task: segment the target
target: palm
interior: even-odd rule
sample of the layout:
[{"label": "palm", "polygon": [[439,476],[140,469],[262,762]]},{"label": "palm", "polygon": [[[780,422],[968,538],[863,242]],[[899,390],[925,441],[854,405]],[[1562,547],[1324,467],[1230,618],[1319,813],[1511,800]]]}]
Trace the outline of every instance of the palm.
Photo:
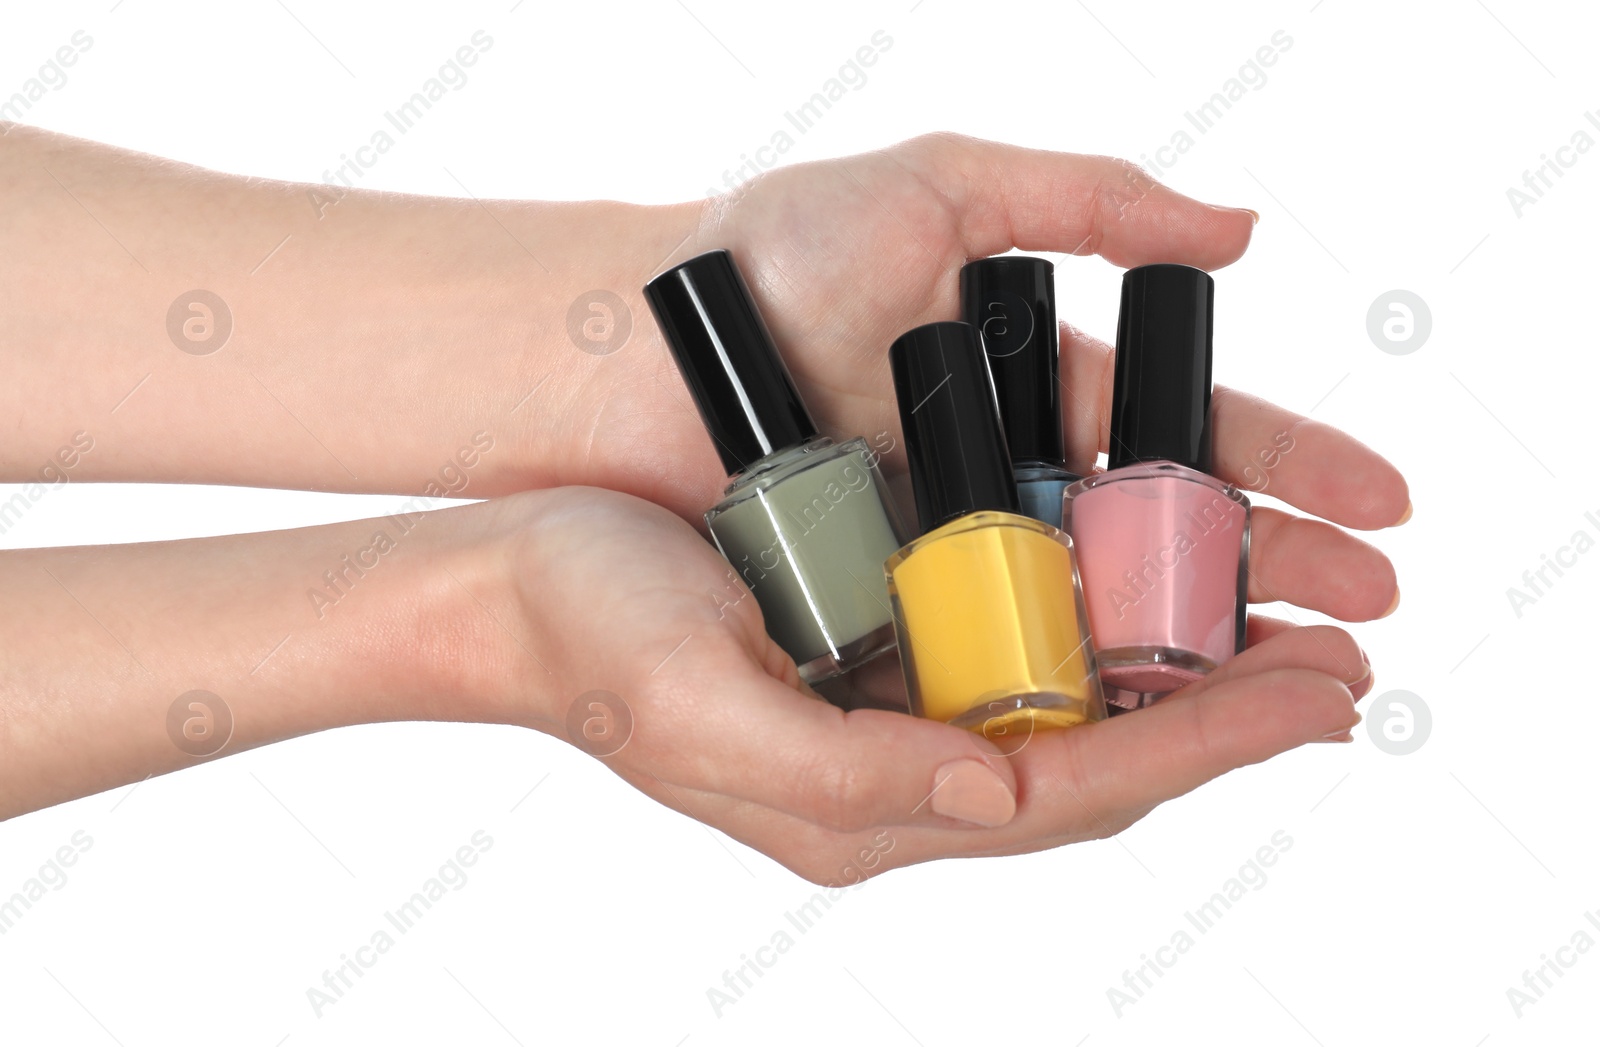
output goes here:
[{"label": "palm", "polygon": [[[550,673],[586,691],[598,689],[617,695],[642,722],[665,718],[682,721],[727,715],[716,695],[725,688],[759,690],[768,702],[785,691],[810,703],[816,700],[800,682],[792,660],[766,635],[755,599],[713,548],[686,524],[658,506],[613,492],[584,488],[562,488],[537,525],[525,527],[524,554],[539,565],[516,573],[527,587],[522,594],[524,612],[542,619],[547,608],[569,614],[545,595],[550,592],[581,593],[585,628],[573,635],[566,621],[548,621],[534,634],[571,635],[571,641],[550,655],[533,652]],[[905,694],[895,658],[880,658],[848,694],[852,704],[905,709]]]},{"label": "palm", "polygon": [[[890,341],[912,326],[948,316],[954,307],[954,277],[965,258],[958,217],[931,189],[885,153],[775,171],[758,180],[673,260],[719,246],[734,251],[789,367],[824,434],[840,440],[860,436],[893,438],[899,429],[885,357]],[[695,522],[727,480],[653,321],[641,319],[637,352],[651,356],[646,376],[630,385],[620,405],[615,390],[594,410],[604,413],[587,467],[601,470],[608,485],[655,500]],[[889,453],[889,469],[897,469],[903,457],[897,445]]]},{"label": "palm", "polygon": [[[892,340],[913,325],[956,316],[958,267],[969,258],[1021,249],[1097,254],[1120,266],[1168,260],[1214,269],[1238,259],[1248,244],[1253,222],[1246,212],[1200,204],[1159,185],[1121,161],[1042,152],[933,135],[874,153],[771,171],[730,200],[710,201],[698,235],[680,254],[727,246],[738,259],[806,400],[825,433],[840,439],[864,434],[886,453],[885,473],[903,473],[898,418],[885,355]],[[1215,474],[1255,493],[1268,492],[1332,523],[1364,529],[1391,526],[1408,510],[1407,486],[1391,465],[1344,433],[1220,387],[1214,399]],[[603,420],[629,418],[627,426],[598,425],[591,458],[606,485],[651,499],[697,523],[726,478],[654,324],[645,323],[655,372],[630,386],[628,407],[601,409]],[[1392,567],[1376,550],[1334,527],[1265,507],[1257,511],[1251,559],[1251,600],[1289,602],[1349,621],[1372,619],[1391,609],[1396,595]],[[1111,347],[1064,325],[1061,366],[1068,399],[1065,436],[1070,465],[1087,470],[1107,441]],[[1298,449],[1267,475],[1258,466],[1262,449],[1281,445],[1288,436]]]},{"label": "palm", "polygon": [[[792,661],[765,635],[758,608],[711,547],[693,529],[665,509],[613,491],[567,487],[526,501],[515,497],[494,503],[515,543],[513,572],[533,649],[523,648],[544,671],[507,675],[507,704],[527,723],[573,741],[650,796],[761,850],[813,880],[837,882],[958,851],[996,853],[1037,849],[1118,831],[1158,804],[1241,762],[1252,762],[1348,720],[1350,693],[1333,678],[1361,660],[1359,650],[1340,630],[1288,630],[1264,621],[1255,627],[1259,646],[1152,710],[1089,727],[1012,739],[998,747],[968,731],[878,708],[845,712],[818,700],[800,684]],[[1017,819],[1003,828],[952,839],[957,822],[928,802],[952,761],[986,760],[1016,796]],[[889,703],[903,698],[896,660],[889,655],[851,676],[853,685]],[[541,692],[558,696],[553,704],[535,700]]]},{"label": "palm", "polygon": [[968,257],[957,212],[928,185],[887,152],[776,171],[758,182],[732,208],[726,223],[735,253],[749,265],[748,275],[766,309],[768,322],[815,414],[835,437],[898,432],[898,421],[887,363],[887,349],[894,339],[914,326],[956,316],[956,273]]},{"label": "palm", "polygon": [[[903,468],[898,419],[887,364],[889,343],[912,326],[957,315],[957,274],[964,261],[1013,248],[1099,254],[1118,265],[1180,260],[1211,269],[1235,260],[1248,243],[1250,222],[1243,212],[1202,205],[1146,181],[1121,162],[1022,150],[947,136],[931,136],[872,153],[770,171],[730,198],[708,201],[697,231],[663,265],[715,248],[730,248],[745,273],[787,363],[823,433],[838,439],[864,435],[890,448],[885,466],[892,475]],[[654,322],[640,315],[630,355],[632,378],[623,389],[596,384],[580,412],[594,431],[582,472],[599,483],[661,503],[693,522],[716,499],[726,477]],[[1068,446],[1076,459],[1092,459],[1104,427],[1095,390],[1106,346],[1068,330],[1063,350],[1070,388],[1085,389],[1069,419]]]},{"label": "palm", "polygon": [[[1250,650],[1150,710],[1071,731],[1041,733],[1008,760],[980,737],[937,723],[871,708],[844,713],[805,694],[790,662],[762,632],[753,598],[723,614],[731,574],[704,540],[665,512],[633,504],[583,519],[567,557],[549,568],[590,599],[599,628],[551,623],[553,634],[578,637],[558,670],[569,695],[600,688],[621,695],[634,715],[633,739],[607,763],[654,797],[765,851],[814,880],[838,879],[842,861],[877,844],[876,827],[891,826],[901,847],[881,868],[952,854],[1027,850],[1116,831],[1161,802],[1221,773],[1350,725],[1350,700],[1371,688],[1371,671],[1349,635],[1330,626],[1299,630],[1265,618],[1252,622]],[[1217,269],[1243,254],[1253,223],[1245,212],[1198,203],[1138,177],[1123,163],[934,136],[869,155],[769,172],[734,199],[709,202],[699,232],[669,262],[721,246],[733,251],[818,423],[830,437],[900,435],[886,362],[886,348],[904,329],[956,315],[956,271],[965,260],[1011,249],[1099,254],[1117,266],[1166,261]],[[1392,566],[1380,552],[1334,525],[1367,529],[1391,526],[1409,513],[1405,480],[1383,459],[1341,431],[1221,388],[1214,399],[1215,473],[1226,480],[1270,493],[1310,515],[1257,507],[1250,556],[1250,599],[1304,606],[1350,622],[1380,617],[1399,600]],[[641,317],[632,383],[595,393],[587,477],[658,503],[692,523],[716,500],[726,477],[653,324]],[[1105,441],[1109,347],[1063,327],[1063,379],[1076,392],[1066,434],[1070,460],[1085,467]],[[982,760],[1015,797],[1015,819],[998,829],[952,836],[962,823],[929,803],[951,762]],[[848,704],[893,704],[904,697],[894,659],[885,657],[838,685]],[[1295,448],[1263,480],[1255,456],[1291,433]],[[886,471],[904,470],[897,448]]]}]

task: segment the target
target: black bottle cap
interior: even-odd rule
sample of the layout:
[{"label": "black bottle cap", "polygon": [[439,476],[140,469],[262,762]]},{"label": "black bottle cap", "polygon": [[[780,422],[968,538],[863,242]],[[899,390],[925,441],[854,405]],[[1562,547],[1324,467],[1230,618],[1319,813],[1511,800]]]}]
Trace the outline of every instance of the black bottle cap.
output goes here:
[{"label": "black bottle cap", "polygon": [[690,259],[651,279],[643,291],[728,474],[740,474],[771,453],[815,439],[820,433],[806,408],[741,275],[728,250],[715,250]]},{"label": "black bottle cap", "polygon": [[945,322],[922,325],[901,335],[890,348],[890,362],[921,530],[925,533],[950,520],[972,512],[990,510],[1017,513],[1020,507],[989,370],[977,331],[965,323]]},{"label": "black bottle cap", "polygon": [[978,330],[987,354],[1013,467],[1053,466],[1065,468],[1059,377],[1059,338],[1055,306],[1053,264],[1045,259],[1025,256],[1002,256],[970,262],[960,270],[961,319]]},{"label": "black bottle cap", "polygon": [[1118,329],[1108,462],[1112,469],[1140,462],[1169,461],[1203,472],[1211,469],[1212,316],[1214,281],[1205,271],[1184,265],[1158,264],[1129,269],[1124,275]]}]

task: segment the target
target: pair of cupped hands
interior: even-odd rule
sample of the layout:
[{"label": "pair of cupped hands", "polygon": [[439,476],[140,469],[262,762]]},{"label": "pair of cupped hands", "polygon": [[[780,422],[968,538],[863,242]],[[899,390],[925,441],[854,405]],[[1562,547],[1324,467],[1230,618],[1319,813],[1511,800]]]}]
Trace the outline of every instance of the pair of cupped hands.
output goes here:
[{"label": "pair of cupped hands", "polygon": [[[503,673],[503,709],[539,709],[520,720],[585,747],[639,790],[762,851],[811,881],[830,884],[933,858],[1020,853],[1111,835],[1213,777],[1311,742],[1347,740],[1374,675],[1366,654],[1345,630],[1251,616],[1248,649],[1214,672],[1146,709],[1093,725],[996,740],[903,713],[904,687],[892,653],[823,689],[836,705],[801,684],[792,661],[764,632],[759,607],[704,536],[701,515],[726,480],[687,394],[668,365],[627,385],[590,392],[609,401],[600,418],[634,419],[633,426],[597,427],[583,471],[590,486],[518,494],[507,540],[539,667],[523,662],[544,703],[519,702],[515,673]],[[1186,199],[1122,160],[1024,150],[950,136],[930,136],[862,156],[770,171],[731,196],[706,202],[695,237],[697,250],[728,247],[743,269],[802,393],[828,435],[887,437],[886,474],[905,472],[886,349],[903,330],[957,315],[957,271],[965,261],[1014,249],[1098,256],[1120,268],[1168,261],[1213,270],[1238,260],[1251,240],[1255,214]],[[1257,506],[1248,563],[1251,602],[1280,601],[1353,623],[1392,613],[1399,598],[1393,567],[1382,553],[1342,529],[1385,529],[1410,517],[1408,487],[1396,468],[1346,433],[1221,386],[1214,392],[1214,468],[1218,477],[1300,508],[1305,516]],[[1087,472],[1107,441],[1112,368],[1108,344],[1063,323],[1062,374],[1069,465]],[[666,355],[655,326],[642,318],[627,353]],[[1293,450],[1261,462],[1289,436]]]}]

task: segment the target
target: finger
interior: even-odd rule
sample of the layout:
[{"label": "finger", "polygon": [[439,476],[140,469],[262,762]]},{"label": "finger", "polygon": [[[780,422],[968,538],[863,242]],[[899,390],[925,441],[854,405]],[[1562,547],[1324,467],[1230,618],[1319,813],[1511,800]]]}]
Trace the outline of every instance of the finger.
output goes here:
[{"label": "finger", "polygon": [[1070,831],[1086,808],[1115,831],[1131,811],[1135,817],[1222,774],[1354,726],[1359,720],[1350,691],[1338,678],[1311,669],[1286,668],[1238,676],[1199,691],[1191,700],[1164,700],[1140,712],[1060,734],[1059,740],[1042,736],[1013,757],[1019,780],[1019,812],[1004,834],[1050,835],[1054,827]]},{"label": "finger", "polygon": [[1159,805],[1225,773],[1349,729],[1359,721],[1350,693],[1338,679],[1312,669],[1288,668],[1255,673],[1224,681],[1184,702],[1162,701],[1139,713],[1072,730],[1037,733],[1012,759],[1018,778],[1019,808],[1011,824],[985,832],[964,834],[910,828],[897,834],[897,848],[888,861],[898,866],[945,856],[1022,853],[1116,834]]},{"label": "finger", "polygon": [[[667,784],[722,794],[778,810],[836,832],[856,832],[877,826],[993,827],[1009,821],[1015,810],[1015,778],[1005,757],[980,735],[937,722],[879,709],[845,711],[782,684],[756,666],[734,640],[707,637],[697,645],[686,645],[654,685],[673,692],[671,720],[647,721],[650,709],[638,710],[633,742],[617,756],[626,766],[655,773]],[[743,664],[748,671],[730,673],[730,666]]]},{"label": "finger", "polygon": [[[1262,615],[1251,614],[1247,626],[1247,644],[1252,647],[1266,642],[1274,637],[1293,630],[1304,628],[1293,623]],[[1367,670],[1364,678],[1351,682],[1342,674],[1336,674],[1346,681],[1352,692],[1353,698],[1358,702],[1373,690],[1375,683],[1375,673],[1363,649],[1362,658]],[[1351,739],[1347,731],[1343,735],[1330,736],[1327,740],[1343,741]]]},{"label": "finger", "polygon": [[612,767],[622,779],[663,805],[718,830],[774,859],[799,876],[822,886],[852,886],[899,863],[884,860],[907,835],[924,833],[954,842],[958,852],[961,839],[974,839],[982,834],[898,827],[879,827],[852,833],[838,833],[804,819],[745,800],[681,785],[670,785],[656,777],[620,767]]},{"label": "finger", "polygon": [[1299,628],[1295,623],[1259,614],[1249,614],[1247,624],[1247,646],[1253,646],[1262,643],[1290,629]]},{"label": "finger", "polygon": [[1273,623],[1284,627],[1269,638],[1248,648],[1202,678],[1174,693],[1163,701],[1187,700],[1222,685],[1263,673],[1291,669],[1304,669],[1323,673],[1343,682],[1356,700],[1370,691],[1373,669],[1365,652],[1348,632],[1332,625],[1294,626],[1284,623]]},{"label": "finger", "polygon": [[1114,351],[1110,345],[1062,321],[1060,325],[1060,371],[1064,433],[1068,467],[1080,475],[1088,475],[1094,468],[1098,454],[1109,448],[1109,429],[1114,381]]},{"label": "finger", "polygon": [[1348,434],[1244,393],[1218,386],[1212,397],[1215,474],[1251,493],[1267,493],[1319,517],[1346,526],[1369,530],[1394,526],[1409,517],[1410,499],[1405,479],[1393,465]]},{"label": "finger", "polygon": [[889,869],[946,857],[1024,853],[1117,833],[1156,806],[1236,767],[1252,764],[1358,723],[1348,691],[1333,677],[1303,669],[1254,673],[1199,694],[1194,702],[1159,704],[1139,714],[1069,731],[1041,732],[1016,757],[1022,801],[1017,817],[1001,828],[960,832],[941,827],[893,826],[842,833],[752,801],[619,771],[637,787],[658,800],[769,855],[813,883],[837,887],[853,885]]},{"label": "finger", "polygon": [[1398,606],[1399,595],[1393,564],[1377,548],[1323,521],[1297,517],[1274,509],[1255,507],[1251,515],[1248,599],[1253,602],[1281,601],[1322,612],[1344,621],[1368,621],[1384,617]]},{"label": "finger", "polygon": [[[1344,432],[1249,395],[1219,386],[1213,392],[1213,473],[1250,494],[1269,494],[1314,515],[1348,527],[1370,530],[1394,526],[1409,519],[1411,508],[1408,486],[1399,471],[1384,458]],[[1097,454],[1109,450],[1109,424],[1114,383],[1113,347],[1067,324],[1061,325],[1065,428],[1069,465],[1082,474],[1091,470]]]},{"label": "finger", "polygon": [[916,138],[900,147],[904,157],[958,208],[968,257],[1001,254],[1013,248],[1084,255],[1097,254],[1123,268],[1155,262],[1176,262],[1213,270],[1239,259],[1248,245],[1256,217],[1246,210],[1203,204],[1163,186],[1137,165],[1121,159],[1037,150],[949,134]]}]

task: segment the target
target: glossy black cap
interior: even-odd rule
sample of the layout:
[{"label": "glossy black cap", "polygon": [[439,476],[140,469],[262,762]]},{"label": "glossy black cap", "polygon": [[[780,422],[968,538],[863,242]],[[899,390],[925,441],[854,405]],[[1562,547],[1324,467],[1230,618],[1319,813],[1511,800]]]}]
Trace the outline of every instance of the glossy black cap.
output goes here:
[{"label": "glossy black cap", "polygon": [[906,332],[891,345],[890,362],[921,530],[924,534],[953,519],[976,511],[1021,511],[987,362],[977,331],[965,323],[943,322],[924,325]]},{"label": "glossy black cap", "polygon": [[1140,462],[1169,461],[1206,473],[1211,467],[1212,310],[1214,282],[1206,272],[1185,265],[1157,264],[1130,269],[1124,274],[1118,330],[1108,464],[1112,469]]},{"label": "glossy black cap", "polygon": [[1065,466],[1059,379],[1059,339],[1055,306],[1053,264],[1044,259],[1024,256],[1004,256],[973,261],[962,268],[960,276],[961,319],[979,331],[988,359],[1013,467]]},{"label": "glossy black cap", "polygon": [[716,250],[692,258],[651,279],[643,291],[728,474],[741,474],[767,455],[814,439],[819,435],[745,283],[728,250]]}]

